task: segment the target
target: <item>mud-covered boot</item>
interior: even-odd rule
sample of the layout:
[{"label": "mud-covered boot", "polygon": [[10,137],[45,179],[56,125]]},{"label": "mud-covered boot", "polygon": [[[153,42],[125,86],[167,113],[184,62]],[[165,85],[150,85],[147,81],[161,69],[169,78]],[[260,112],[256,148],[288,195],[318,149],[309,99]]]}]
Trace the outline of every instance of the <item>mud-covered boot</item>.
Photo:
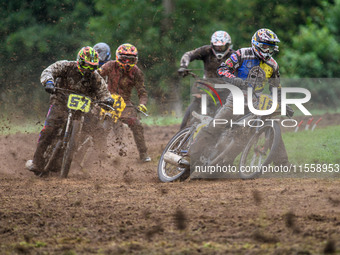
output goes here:
[{"label": "mud-covered boot", "polygon": [[28,171],[37,172],[38,170],[36,164],[33,163],[33,160],[27,160],[26,164],[25,165],[26,169],[30,170]]},{"label": "mud-covered boot", "polygon": [[152,161],[151,160],[150,155],[149,157],[147,153],[141,153],[140,156],[140,160],[144,163]]}]

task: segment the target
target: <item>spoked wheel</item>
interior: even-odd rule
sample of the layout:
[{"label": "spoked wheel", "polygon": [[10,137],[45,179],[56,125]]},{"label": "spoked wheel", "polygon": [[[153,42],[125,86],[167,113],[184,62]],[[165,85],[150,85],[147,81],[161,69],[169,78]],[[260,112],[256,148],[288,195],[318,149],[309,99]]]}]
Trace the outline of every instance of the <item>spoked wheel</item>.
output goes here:
[{"label": "spoked wheel", "polygon": [[242,179],[250,179],[258,177],[262,172],[262,167],[271,164],[273,160],[273,157],[277,149],[279,144],[279,140],[281,133],[279,125],[275,122],[266,122],[250,139],[248,143],[243,151],[241,156],[240,163],[239,174]]},{"label": "spoked wheel", "polygon": [[62,162],[61,173],[61,177],[63,178],[67,178],[70,168],[72,162],[73,156],[77,147],[77,143],[80,127],[80,123],[78,120],[74,120],[73,123],[72,132],[66,147],[65,150]]},{"label": "spoked wheel", "polygon": [[158,173],[159,179],[163,182],[169,182],[174,181],[178,179],[182,181],[188,178],[190,174],[190,166],[167,163],[164,159],[164,155],[168,152],[170,152],[188,161],[188,153],[189,139],[191,128],[185,128],[177,133],[170,141],[165,148],[160,158],[158,166]]}]

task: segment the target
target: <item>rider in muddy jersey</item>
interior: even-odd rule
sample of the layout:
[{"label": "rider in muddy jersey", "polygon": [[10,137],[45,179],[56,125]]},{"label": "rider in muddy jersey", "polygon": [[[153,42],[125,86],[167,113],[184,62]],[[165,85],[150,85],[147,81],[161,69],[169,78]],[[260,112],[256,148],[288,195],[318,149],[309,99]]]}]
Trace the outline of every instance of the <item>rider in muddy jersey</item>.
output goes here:
[{"label": "rider in muddy jersey", "polygon": [[132,90],[136,88],[139,99],[139,104],[138,108],[143,112],[147,111],[146,105],[148,100],[148,95],[144,83],[144,75],[137,65],[138,59],[138,51],[136,47],[127,43],[119,46],[116,51],[116,60],[109,61],[101,67],[100,73],[103,77],[107,77],[108,88],[111,93],[121,95],[127,106],[124,110],[121,117],[121,121],[129,126],[133,134],[134,138],[139,154],[140,160],[143,162],[149,162],[151,159],[148,154],[144,136],[144,129],[137,115],[136,109],[134,108],[131,100],[132,94]]},{"label": "rider in muddy jersey", "polygon": [[216,71],[222,63],[226,61],[234,51],[231,49],[228,50],[225,55],[220,58],[217,58],[212,49],[212,45],[206,45],[191,51],[185,53],[182,57],[180,63],[181,68],[187,69],[189,65],[189,63],[195,60],[202,60],[204,64],[204,78],[217,78],[219,77],[216,72]]},{"label": "rider in muddy jersey", "polygon": [[46,92],[51,93],[50,100],[50,106],[43,129],[41,130],[36,151],[33,159],[26,163],[26,167],[31,171],[36,172],[43,172],[43,154],[55,135],[55,133],[66,121],[68,115],[67,106],[67,98],[61,96],[55,93],[56,91],[55,87],[71,90],[98,100],[105,101],[110,104],[113,105],[112,99],[106,83],[96,70],[98,67],[98,54],[92,47],[83,47],[78,54],[77,61],[58,61],[45,69],[41,75],[41,83],[45,88]]}]

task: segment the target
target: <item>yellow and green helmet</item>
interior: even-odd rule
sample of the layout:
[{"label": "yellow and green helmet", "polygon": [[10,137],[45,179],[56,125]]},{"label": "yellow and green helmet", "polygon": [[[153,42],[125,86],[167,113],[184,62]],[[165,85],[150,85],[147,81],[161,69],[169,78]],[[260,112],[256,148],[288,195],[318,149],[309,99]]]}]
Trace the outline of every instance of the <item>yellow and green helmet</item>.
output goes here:
[{"label": "yellow and green helmet", "polygon": [[91,47],[89,46],[85,47],[84,47],[78,52],[77,59],[77,64],[79,71],[83,74],[86,72],[93,72],[93,71],[98,69],[99,65],[99,59],[98,52]]}]

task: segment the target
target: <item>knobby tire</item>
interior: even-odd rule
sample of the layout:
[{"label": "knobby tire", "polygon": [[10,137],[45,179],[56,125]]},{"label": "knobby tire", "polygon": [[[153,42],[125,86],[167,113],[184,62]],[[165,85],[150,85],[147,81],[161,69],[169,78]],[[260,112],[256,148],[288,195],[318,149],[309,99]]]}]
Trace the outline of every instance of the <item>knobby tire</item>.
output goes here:
[{"label": "knobby tire", "polygon": [[80,121],[76,120],[74,120],[73,123],[72,132],[66,147],[63,158],[61,170],[61,177],[63,178],[67,178],[73,158],[73,154],[74,155],[76,149],[80,126]]},{"label": "knobby tire", "polygon": [[272,122],[267,122],[258,130],[259,132],[254,134],[250,139],[243,151],[241,156],[240,163],[239,174],[242,179],[252,179],[256,178],[260,176],[262,172],[260,166],[257,172],[256,171],[249,173],[240,170],[245,168],[243,167],[250,166],[247,162],[248,156],[253,153],[253,158],[256,157],[256,151],[255,154],[253,150],[261,135],[265,134],[270,135],[266,141],[269,152],[264,158],[263,162],[261,162],[261,166],[263,165],[267,165],[271,164],[278,149],[279,145],[279,141],[281,136],[281,132],[280,127],[276,122],[270,123]]}]

